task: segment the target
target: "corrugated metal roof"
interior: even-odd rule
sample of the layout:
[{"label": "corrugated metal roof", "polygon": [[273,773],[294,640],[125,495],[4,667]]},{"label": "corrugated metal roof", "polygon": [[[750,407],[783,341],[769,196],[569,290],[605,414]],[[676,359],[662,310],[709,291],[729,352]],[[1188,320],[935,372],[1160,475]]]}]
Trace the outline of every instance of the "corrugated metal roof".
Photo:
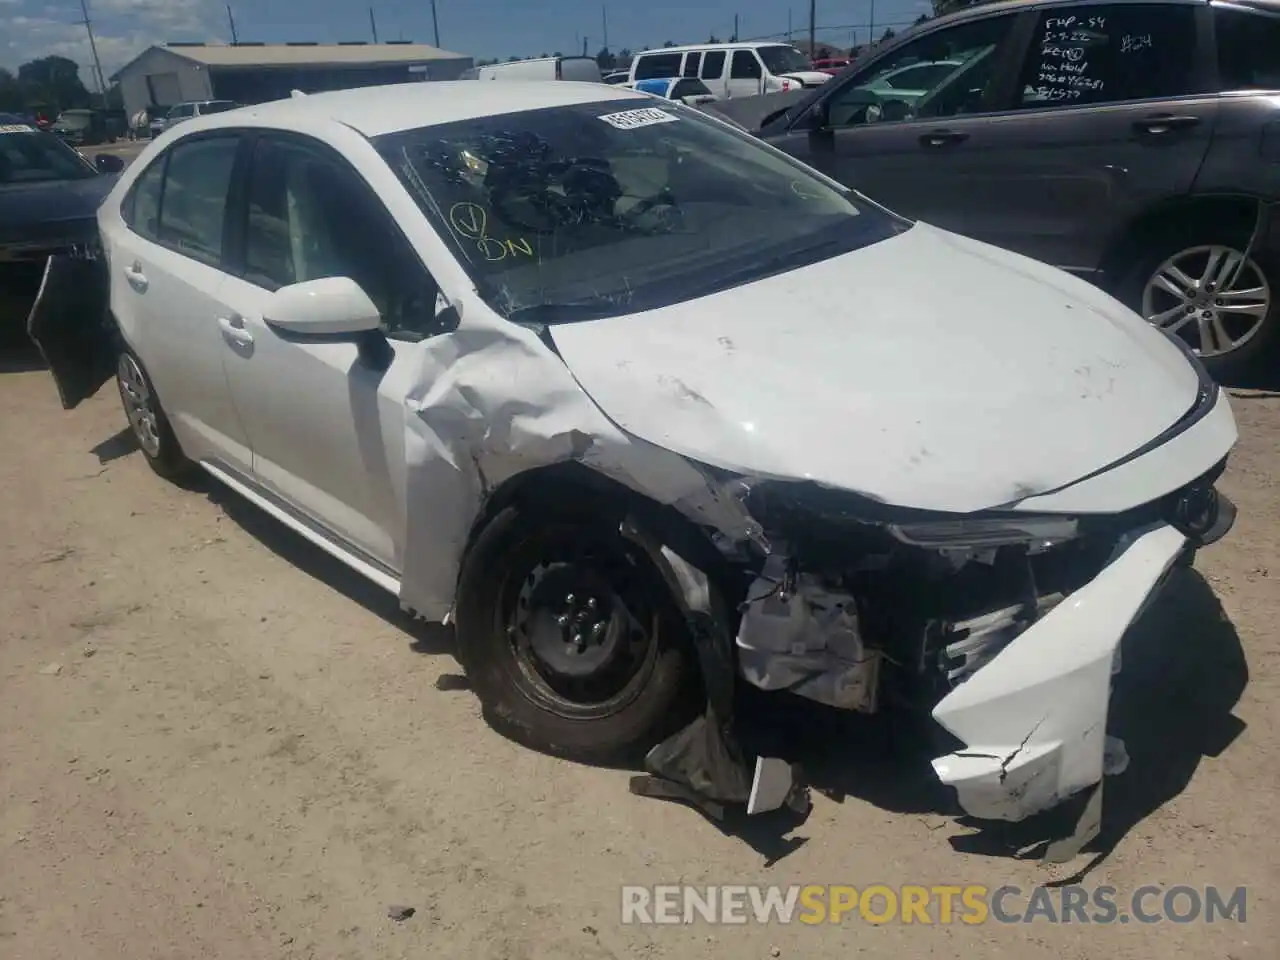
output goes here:
[{"label": "corrugated metal roof", "polygon": [[469,57],[424,44],[412,43],[353,44],[258,44],[242,43],[210,45],[190,44],[175,44],[159,47],[167,52],[212,67],[268,67],[365,65],[409,63],[437,60],[463,60]]}]

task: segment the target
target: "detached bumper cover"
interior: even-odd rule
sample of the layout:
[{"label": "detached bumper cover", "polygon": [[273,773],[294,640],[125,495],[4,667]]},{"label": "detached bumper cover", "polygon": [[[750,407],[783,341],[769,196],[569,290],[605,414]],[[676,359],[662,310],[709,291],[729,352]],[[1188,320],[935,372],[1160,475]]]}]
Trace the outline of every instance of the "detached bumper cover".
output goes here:
[{"label": "detached bumper cover", "polygon": [[969,746],[932,762],[940,781],[955,788],[961,807],[974,818],[1015,822],[1051,808],[1103,778],[1105,735],[1112,675],[1118,667],[1118,650],[1123,635],[1153,597],[1172,566],[1189,545],[1187,538],[1172,526],[1162,524],[1135,532],[1096,578],[1070,596],[1013,641],[989,663],[944,698],[932,712],[938,723]]}]

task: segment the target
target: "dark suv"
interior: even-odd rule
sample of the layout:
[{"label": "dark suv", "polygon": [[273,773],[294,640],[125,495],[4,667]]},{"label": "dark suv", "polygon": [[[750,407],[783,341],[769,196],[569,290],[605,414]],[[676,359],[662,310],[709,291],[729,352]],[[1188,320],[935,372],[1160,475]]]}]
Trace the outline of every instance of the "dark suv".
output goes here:
[{"label": "dark suv", "polygon": [[[1230,375],[1262,353],[1280,325],[1280,212],[1273,218],[1271,204],[1280,200],[1280,0],[1033,0],[983,5],[929,22],[862,58],[824,86],[757,115],[761,121],[741,124],[782,149],[897,211],[1090,277],[1159,325],[1184,337],[1217,375]],[[884,78],[920,63],[940,65],[923,89],[902,92]]]}]

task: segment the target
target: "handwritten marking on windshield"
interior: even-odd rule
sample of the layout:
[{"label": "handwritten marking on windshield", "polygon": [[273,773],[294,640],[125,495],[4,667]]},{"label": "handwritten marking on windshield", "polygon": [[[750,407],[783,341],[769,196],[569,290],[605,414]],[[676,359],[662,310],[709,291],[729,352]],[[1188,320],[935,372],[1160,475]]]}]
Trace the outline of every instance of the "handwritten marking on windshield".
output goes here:
[{"label": "handwritten marking on windshield", "polygon": [[504,240],[488,235],[488,213],[482,206],[469,202],[459,202],[452,206],[449,213],[450,225],[460,238],[476,243],[477,249],[487,262],[495,262],[522,254],[530,257],[534,257],[534,250],[527,239],[520,237]]},{"label": "handwritten marking on windshield", "polygon": [[15,133],[36,133],[36,129],[28,125],[23,124],[13,125],[5,124],[7,125],[0,125],[0,134]]}]

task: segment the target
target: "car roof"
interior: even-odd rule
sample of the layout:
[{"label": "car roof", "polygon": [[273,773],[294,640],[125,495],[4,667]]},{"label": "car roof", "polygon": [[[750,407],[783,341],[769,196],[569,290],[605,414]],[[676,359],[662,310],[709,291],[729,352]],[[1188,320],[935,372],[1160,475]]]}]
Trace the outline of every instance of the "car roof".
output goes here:
[{"label": "car roof", "polygon": [[468,80],[419,82],[324,92],[240,108],[234,111],[209,115],[199,121],[199,131],[243,124],[247,117],[267,126],[278,122],[290,127],[311,123],[337,122],[353,128],[368,138],[416,128],[531,110],[601,102],[648,101],[649,97],[627,89],[598,83],[563,81],[524,81],[517,83],[486,83]]},{"label": "car roof", "polygon": [[760,41],[748,41],[694,44],[653,49],[640,52],[634,55],[636,59],[646,56],[694,51],[719,50],[748,49],[777,46],[794,48],[793,44],[780,40],[762,40]]}]

